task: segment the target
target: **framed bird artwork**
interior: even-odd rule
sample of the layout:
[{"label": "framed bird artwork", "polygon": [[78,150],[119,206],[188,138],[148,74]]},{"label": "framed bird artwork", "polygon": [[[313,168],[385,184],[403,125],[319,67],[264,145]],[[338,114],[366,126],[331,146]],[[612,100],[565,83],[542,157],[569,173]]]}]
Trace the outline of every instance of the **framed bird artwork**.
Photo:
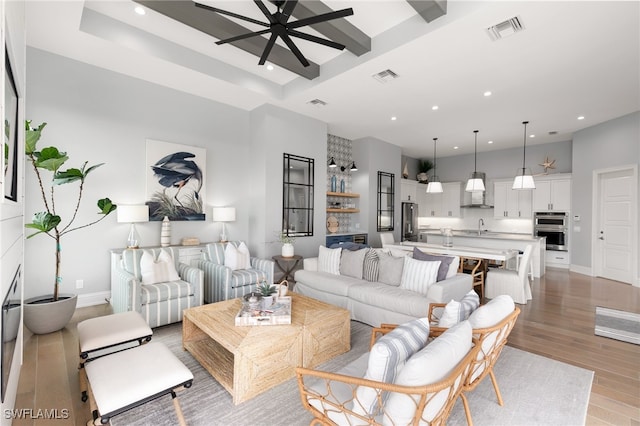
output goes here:
[{"label": "framed bird artwork", "polygon": [[171,221],[189,220],[190,221],[205,220],[204,206],[206,157],[206,150],[202,148],[147,139],[146,144],[146,165],[147,199],[146,203],[149,207],[149,220],[154,221],[162,221],[166,215]]}]

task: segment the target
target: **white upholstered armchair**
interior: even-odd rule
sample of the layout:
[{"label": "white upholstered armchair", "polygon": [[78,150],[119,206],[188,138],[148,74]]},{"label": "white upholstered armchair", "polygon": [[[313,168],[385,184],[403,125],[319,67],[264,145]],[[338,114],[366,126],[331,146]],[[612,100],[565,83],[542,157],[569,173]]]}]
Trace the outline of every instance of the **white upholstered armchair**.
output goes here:
[{"label": "white upholstered armchair", "polygon": [[499,295],[504,294],[511,296],[515,303],[526,304],[528,300],[532,300],[532,295],[530,283],[528,277],[533,248],[533,245],[528,245],[525,249],[517,271],[504,269],[492,269],[487,275],[485,286],[485,297],[492,299]]},{"label": "white upholstered armchair", "polygon": [[140,312],[152,328],[181,321],[183,316],[183,310],[192,307],[203,305],[203,273],[200,269],[178,262],[178,252],[171,247],[166,248],[140,249],[127,249],[122,252],[120,261],[115,263],[112,273],[113,279],[111,302],[114,313],[133,311]]},{"label": "white upholstered armchair", "polygon": [[269,259],[260,259],[256,257],[250,257],[250,264],[248,268],[238,269],[225,265],[225,249],[227,244],[231,244],[236,248],[240,247],[241,241],[232,241],[225,243],[208,243],[203,251],[203,258],[199,260],[192,260],[191,264],[204,272],[204,303],[211,303],[240,297],[254,290],[257,283],[265,281],[269,284],[273,283],[274,271],[274,262]]}]

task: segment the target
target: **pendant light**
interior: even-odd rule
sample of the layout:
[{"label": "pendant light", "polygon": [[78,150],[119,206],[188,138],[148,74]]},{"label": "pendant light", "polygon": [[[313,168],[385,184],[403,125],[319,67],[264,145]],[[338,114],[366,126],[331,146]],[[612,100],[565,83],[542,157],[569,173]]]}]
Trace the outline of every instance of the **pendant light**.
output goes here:
[{"label": "pendant light", "polygon": [[482,178],[483,174],[477,172],[476,163],[477,165],[477,138],[478,130],[474,130],[475,136],[474,161],[474,172],[472,172],[466,186],[466,191],[468,192],[485,191],[485,186]]},{"label": "pendant light", "polygon": [[440,182],[438,177],[436,174],[436,150],[437,138],[433,138],[434,144],[434,168],[433,166],[434,173],[432,178],[427,185],[426,193],[442,193],[443,191],[442,183]]},{"label": "pendant light", "polygon": [[522,168],[518,169],[517,174],[514,179],[512,189],[516,190],[535,189],[535,184],[530,170],[525,167],[526,151],[526,128],[529,121],[525,121],[522,123],[524,126],[524,140],[523,157],[523,161]]}]

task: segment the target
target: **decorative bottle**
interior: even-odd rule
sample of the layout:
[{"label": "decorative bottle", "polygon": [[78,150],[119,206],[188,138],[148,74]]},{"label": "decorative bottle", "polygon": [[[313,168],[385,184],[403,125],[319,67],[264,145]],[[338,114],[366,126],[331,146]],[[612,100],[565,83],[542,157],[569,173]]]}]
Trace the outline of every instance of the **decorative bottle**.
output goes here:
[{"label": "decorative bottle", "polygon": [[341,179],[340,184],[340,192],[343,193],[345,192],[345,183],[344,179]]},{"label": "decorative bottle", "polygon": [[161,229],[160,242],[162,247],[166,247],[170,246],[171,238],[171,224],[167,216],[165,216],[162,222]]},{"label": "decorative bottle", "polygon": [[335,175],[334,174],[331,178],[331,192],[336,192],[337,190],[337,179]]}]

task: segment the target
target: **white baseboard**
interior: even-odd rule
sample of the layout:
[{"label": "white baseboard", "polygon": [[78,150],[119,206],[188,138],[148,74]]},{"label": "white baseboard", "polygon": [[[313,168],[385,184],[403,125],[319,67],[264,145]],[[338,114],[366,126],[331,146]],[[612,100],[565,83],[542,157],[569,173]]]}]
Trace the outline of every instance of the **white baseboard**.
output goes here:
[{"label": "white baseboard", "polygon": [[591,267],[588,267],[572,264],[570,266],[570,271],[578,273],[589,276],[593,276]]},{"label": "white baseboard", "polygon": [[91,306],[109,303],[108,300],[111,296],[110,290],[101,292],[86,294],[79,295],[76,307],[78,308]]}]

